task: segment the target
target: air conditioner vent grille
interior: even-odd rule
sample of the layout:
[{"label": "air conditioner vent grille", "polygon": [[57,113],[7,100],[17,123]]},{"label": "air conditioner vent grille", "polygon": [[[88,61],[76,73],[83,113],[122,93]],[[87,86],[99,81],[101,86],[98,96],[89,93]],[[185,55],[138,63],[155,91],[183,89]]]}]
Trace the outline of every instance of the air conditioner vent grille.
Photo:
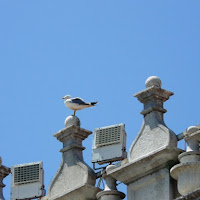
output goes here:
[{"label": "air conditioner vent grille", "polygon": [[39,181],[39,173],[40,165],[38,164],[32,164],[34,165],[30,165],[15,167],[14,170],[14,183],[17,184],[23,184],[28,183],[35,182]]},{"label": "air conditioner vent grille", "polygon": [[121,141],[121,126],[116,126],[114,127],[104,128],[96,130],[96,144],[95,142],[96,147],[98,147],[102,146],[116,143],[120,143]]}]

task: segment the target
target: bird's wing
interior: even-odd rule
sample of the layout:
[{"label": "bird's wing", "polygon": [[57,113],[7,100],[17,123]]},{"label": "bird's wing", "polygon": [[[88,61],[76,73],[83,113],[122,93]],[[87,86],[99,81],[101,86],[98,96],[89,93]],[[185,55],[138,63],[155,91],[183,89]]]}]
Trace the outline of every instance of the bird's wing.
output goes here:
[{"label": "bird's wing", "polygon": [[76,103],[80,105],[89,105],[89,103],[84,102],[81,98],[75,97],[77,98],[73,98],[71,99],[72,103]]}]

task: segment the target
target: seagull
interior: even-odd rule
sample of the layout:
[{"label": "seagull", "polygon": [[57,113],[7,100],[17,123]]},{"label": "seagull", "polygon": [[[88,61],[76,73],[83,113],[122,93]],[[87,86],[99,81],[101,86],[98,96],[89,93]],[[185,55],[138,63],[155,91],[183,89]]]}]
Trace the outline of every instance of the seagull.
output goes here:
[{"label": "seagull", "polygon": [[86,102],[82,99],[78,97],[74,98],[70,98],[72,97],[69,95],[67,95],[62,98],[62,99],[66,100],[64,102],[66,106],[67,107],[72,110],[74,110],[74,115],[73,113],[74,117],[77,110],[81,110],[85,108],[92,107],[99,102]]}]

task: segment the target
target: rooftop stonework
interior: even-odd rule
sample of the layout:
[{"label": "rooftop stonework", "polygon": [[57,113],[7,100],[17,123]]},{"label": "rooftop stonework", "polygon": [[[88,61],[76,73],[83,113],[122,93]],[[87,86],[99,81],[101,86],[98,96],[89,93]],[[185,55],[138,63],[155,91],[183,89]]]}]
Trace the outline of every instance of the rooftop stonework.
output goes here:
[{"label": "rooftop stonework", "polygon": [[92,132],[84,129],[80,127],[80,123],[79,119],[75,116],[70,116],[65,120],[65,124],[66,128],[53,135],[59,140],[59,141],[63,143],[63,148],[59,151],[63,153],[62,157],[62,161],[59,169],[52,181],[49,187],[48,196],[48,200],[60,200],[73,199],[80,200],[95,199],[96,193],[100,191],[100,189],[95,187],[96,175],[92,169],[85,163],[83,157],[82,152],[85,148],[82,145],[82,141],[88,137]]},{"label": "rooftop stonework", "polygon": [[104,173],[102,177],[104,178],[104,179],[106,183],[104,190],[105,191],[102,191],[98,193],[97,194],[97,200],[120,200],[124,199],[126,195],[123,193],[118,191],[116,185],[117,185],[116,183],[116,179],[115,179],[112,177],[108,175],[107,174],[108,171],[117,168],[113,165],[108,165],[105,170],[105,175]]},{"label": "rooftop stonework", "polygon": [[122,182],[127,185],[127,199],[130,200],[152,199],[157,200],[166,199],[170,200],[178,196],[175,182],[173,182],[170,176],[170,169],[174,164],[178,163],[178,155],[183,151],[177,148],[177,138],[174,132],[169,129],[165,124],[163,118],[163,114],[167,111],[163,108],[163,104],[173,93],[165,90],[161,88],[162,83],[158,77],[153,76],[147,79],[146,84],[146,89],[140,92],[135,95],[140,102],[144,104],[144,110],[140,113],[144,115],[144,119],[142,127],[132,145],[129,151],[129,156],[127,162],[121,162],[121,166],[112,169],[107,172],[107,176],[111,176],[117,180]]},{"label": "rooftop stonework", "polygon": [[2,165],[2,160],[0,156],[0,200],[5,200],[4,196],[3,195],[3,189],[5,186],[5,184],[3,184],[3,179],[10,174],[10,168],[6,167],[7,166]]},{"label": "rooftop stonework", "polygon": [[168,100],[173,93],[165,90],[161,88],[161,80],[157,77],[153,76],[148,78],[145,84],[147,88],[139,93],[135,94],[139,101],[144,104],[144,109],[141,113],[144,117],[143,124],[139,133],[132,145],[129,151],[129,161],[134,161],[144,157],[152,154],[153,152],[166,147],[171,148],[169,147],[175,148],[177,145],[177,139],[175,133],[168,128],[165,124],[163,118],[163,114],[168,111],[163,108],[163,103]]},{"label": "rooftop stonework", "polygon": [[176,165],[171,168],[171,176],[178,182],[177,186],[179,193],[184,196],[182,196],[183,198],[181,199],[197,199],[192,197],[198,195],[199,195],[200,183],[200,153],[199,149],[200,137],[200,131],[199,127],[192,126],[187,129],[185,134],[184,135],[184,139],[187,143],[188,144],[186,152],[181,153],[178,157],[180,162],[180,163]]}]

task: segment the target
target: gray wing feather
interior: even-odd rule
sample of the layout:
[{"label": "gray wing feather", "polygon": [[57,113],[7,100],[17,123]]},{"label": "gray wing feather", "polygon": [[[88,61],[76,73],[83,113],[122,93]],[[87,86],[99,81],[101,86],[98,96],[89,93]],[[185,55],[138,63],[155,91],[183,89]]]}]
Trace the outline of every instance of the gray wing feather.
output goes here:
[{"label": "gray wing feather", "polygon": [[74,103],[76,103],[80,105],[90,105],[90,104],[83,101],[82,99],[78,98],[73,98],[70,100]]}]

